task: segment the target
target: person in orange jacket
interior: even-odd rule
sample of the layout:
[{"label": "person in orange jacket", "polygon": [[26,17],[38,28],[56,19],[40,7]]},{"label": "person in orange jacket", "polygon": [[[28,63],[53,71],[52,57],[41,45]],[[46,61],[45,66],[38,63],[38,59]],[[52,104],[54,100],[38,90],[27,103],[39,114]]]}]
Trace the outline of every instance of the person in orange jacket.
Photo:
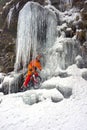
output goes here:
[{"label": "person in orange jacket", "polygon": [[42,68],[40,61],[41,55],[39,55],[36,57],[37,58],[33,60],[29,63],[28,68],[27,76],[26,77],[23,85],[25,86],[23,87],[27,87],[28,84],[33,73],[34,74],[36,75],[34,76],[38,76],[38,74],[37,70],[38,68],[41,72]]}]

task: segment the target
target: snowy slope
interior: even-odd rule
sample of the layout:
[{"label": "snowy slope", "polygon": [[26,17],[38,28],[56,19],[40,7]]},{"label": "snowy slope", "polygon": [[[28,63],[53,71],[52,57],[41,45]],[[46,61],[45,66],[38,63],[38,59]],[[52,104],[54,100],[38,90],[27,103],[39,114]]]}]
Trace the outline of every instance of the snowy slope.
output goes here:
[{"label": "snowy slope", "polygon": [[[0,102],[1,100],[0,107],[0,130],[43,130],[87,130],[87,81],[82,78],[81,76],[84,71],[87,71],[87,69],[79,69],[74,65],[72,65],[66,70],[71,76],[64,78],[55,77],[57,78],[57,83],[58,81],[64,85],[71,85],[72,87],[72,96],[71,94],[70,98],[65,98],[61,101],[57,103],[53,103],[48,97],[47,99],[42,101],[43,102],[36,103],[32,105],[25,104],[22,97],[24,96],[26,92],[24,93],[12,94],[4,96],[1,93],[0,98]],[[53,79],[49,80],[53,82]]]}]

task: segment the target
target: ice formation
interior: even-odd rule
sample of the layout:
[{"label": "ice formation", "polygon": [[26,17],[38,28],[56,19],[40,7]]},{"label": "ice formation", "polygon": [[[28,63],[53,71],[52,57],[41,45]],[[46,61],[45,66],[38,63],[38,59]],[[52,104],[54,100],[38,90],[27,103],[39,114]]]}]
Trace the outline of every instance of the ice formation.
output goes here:
[{"label": "ice formation", "polygon": [[17,38],[17,53],[16,57],[15,70],[18,70],[22,64],[23,69],[26,68],[32,54],[32,60],[38,53],[42,53],[44,55],[43,60],[43,69],[42,73],[43,77],[52,77],[59,68],[64,69],[68,68],[67,67],[75,62],[75,58],[78,54],[79,50],[78,49],[79,43],[77,43],[77,41],[71,38],[65,38],[64,33],[65,32],[61,32],[61,37],[57,37],[57,20],[55,15],[55,11],[53,11],[49,8],[45,7],[45,8],[36,3],[32,2],[28,2],[19,13],[18,25]]},{"label": "ice formation", "polygon": [[44,8],[37,3],[32,2],[28,2],[23,8],[20,12],[19,15],[18,23],[17,38],[17,53],[16,57],[15,70],[16,70],[21,67],[20,66],[22,63],[23,68],[26,68],[27,64],[28,63],[30,59],[30,55],[32,55],[32,58],[36,58],[34,57],[39,53],[43,53],[43,51],[48,49],[49,48],[53,45],[56,38],[56,34],[57,22],[55,14],[51,11],[49,11],[49,9]]},{"label": "ice formation", "polygon": [[64,69],[66,69],[68,66],[73,64],[74,62],[75,64],[75,57],[78,55],[79,51],[79,43],[75,40],[72,38],[66,38],[61,36],[61,37],[56,39],[56,41],[53,46],[52,48],[51,46],[50,50],[49,48],[46,54],[46,58],[45,67],[46,74],[42,74],[49,77],[53,77],[52,76],[56,74],[54,73],[58,73],[59,69],[59,68]]},{"label": "ice formation", "polygon": [[7,16],[7,21],[8,27],[9,29],[10,25],[13,13],[15,6],[13,6],[9,11],[8,15]]}]

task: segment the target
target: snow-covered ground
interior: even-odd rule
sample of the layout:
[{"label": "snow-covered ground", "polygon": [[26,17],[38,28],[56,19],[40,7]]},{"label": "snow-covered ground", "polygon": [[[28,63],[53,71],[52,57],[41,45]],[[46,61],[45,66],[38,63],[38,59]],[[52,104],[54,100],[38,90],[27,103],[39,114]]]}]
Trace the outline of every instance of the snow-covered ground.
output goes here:
[{"label": "snow-covered ground", "polygon": [[[38,103],[34,103],[33,105],[26,104],[24,100],[28,92],[13,94],[11,94],[4,96],[1,94],[0,95],[0,130],[87,130],[87,82],[86,80],[82,78],[82,73],[84,73],[87,69],[80,69],[75,66],[77,65],[72,65],[65,71],[71,76],[65,78],[55,77],[45,82],[56,84],[57,87],[58,83],[62,85],[63,86],[70,86],[72,89],[72,95],[68,98],[64,98],[59,102],[56,103],[52,102],[50,98],[49,97],[42,101]],[[41,91],[46,91],[43,89],[39,90],[29,90],[31,91],[35,91],[39,93]]]}]

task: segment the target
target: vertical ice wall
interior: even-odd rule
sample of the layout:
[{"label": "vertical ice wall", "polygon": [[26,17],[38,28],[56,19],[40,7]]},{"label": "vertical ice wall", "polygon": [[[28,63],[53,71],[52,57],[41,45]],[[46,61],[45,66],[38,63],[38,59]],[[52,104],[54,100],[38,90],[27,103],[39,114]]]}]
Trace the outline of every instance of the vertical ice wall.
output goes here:
[{"label": "vertical ice wall", "polygon": [[52,48],[49,48],[47,53],[46,54],[46,55],[45,69],[44,74],[41,75],[47,78],[50,77],[51,77],[59,73],[60,69],[66,69],[66,68],[74,63],[75,63],[75,58],[79,53],[79,43],[75,40],[73,38],[69,38],[57,37],[56,41],[53,47],[52,45]]},{"label": "vertical ice wall", "polygon": [[16,57],[15,70],[16,70],[21,67],[20,66],[22,63],[23,68],[26,68],[26,66],[30,59],[30,55],[32,51],[32,56],[34,59],[36,55],[41,52],[42,54],[44,50],[45,50],[53,45],[56,38],[56,32],[57,22],[55,14],[48,9],[44,8],[38,4],[33,2],[28,2],[23,8],[20,12],[19,15],[18,21],[17,38],[17,53]]}]

